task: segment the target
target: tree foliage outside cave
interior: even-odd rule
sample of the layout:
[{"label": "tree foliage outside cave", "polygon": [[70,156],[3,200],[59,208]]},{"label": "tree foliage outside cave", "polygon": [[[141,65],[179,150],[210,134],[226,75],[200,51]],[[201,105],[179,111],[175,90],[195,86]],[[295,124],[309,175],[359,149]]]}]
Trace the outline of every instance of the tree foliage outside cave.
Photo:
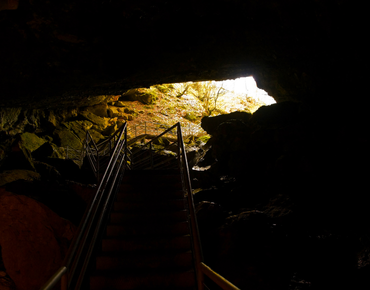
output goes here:
[{"label": "tree foliage outside cave", "polygon": [[222,84],[217,86],[215,81],[205,81],[203,82],[194,82],[180,83],[176,85],[178,93],[176,97],[181,97],[186,94],[191,94],[201,101],[204,108],[207,116],[210,116],[213,112],[217,111],[217,104],[218,98],[226,93],[226,91],[223,87]]}]

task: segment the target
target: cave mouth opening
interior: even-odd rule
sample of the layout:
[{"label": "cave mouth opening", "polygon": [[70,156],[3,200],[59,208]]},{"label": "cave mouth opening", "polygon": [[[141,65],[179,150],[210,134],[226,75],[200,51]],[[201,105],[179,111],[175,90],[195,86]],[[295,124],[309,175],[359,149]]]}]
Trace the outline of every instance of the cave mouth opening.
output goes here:
[{"label": "cave mouth opening", "polygon": [[224,81],[220,81],[216,82],[218,86],[222,86],[230,93],[227,100],[231,105],[237,103],[239,99],[245,100],[250,103],[255,103],[256,105],[251,108],[252,113],[257,110],[259,106],[264,105],[270,105],[276,103],[275,99],[271,96],[269,96],[267,92],[257,87],[256,81],[254,79],[252,75],[247,77],[243,77]]},{"label": "cave mouth opening", "polygon": [[207,108],[208,109],[205,115],[212,116],[231,113],[237,111],[245,111],[253,114],[259,107],[269,105],[276,103],[275,99],[262,89],[258,88],[253,76],[247,76],[234,79],[230,79],[221,81],[216,81],[212,80],[206,81],[189,82],[181,83],[174,83],[170,84],[179,92],[181,97],[188,95],[196,96]]}]

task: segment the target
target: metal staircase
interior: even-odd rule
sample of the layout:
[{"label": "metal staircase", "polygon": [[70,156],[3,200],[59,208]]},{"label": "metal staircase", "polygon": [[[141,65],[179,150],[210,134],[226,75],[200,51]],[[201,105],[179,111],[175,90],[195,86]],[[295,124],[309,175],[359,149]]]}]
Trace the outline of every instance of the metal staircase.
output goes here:
[{"label": "metal staircase", "polygon": [[[118,290],[125,289],[155,289],[172,290],[209,289],[204,282],[205,275],[223,289],[239,289],[203,263],[201,248],[195,213],[184,141],[182,137],[180,122],[174,125],[139,148],[129,150],[127,138],[127,123],[125,123],[112,137],[96,145],[87,131],[85,147],[87,157],[99,184],[96,192],[82,220],[62,266],[58,270],[41,289],[75,289],[97,290],[106,289]],[[153,150],[153,146],[165,136],[170,136],[160,150]]]}]

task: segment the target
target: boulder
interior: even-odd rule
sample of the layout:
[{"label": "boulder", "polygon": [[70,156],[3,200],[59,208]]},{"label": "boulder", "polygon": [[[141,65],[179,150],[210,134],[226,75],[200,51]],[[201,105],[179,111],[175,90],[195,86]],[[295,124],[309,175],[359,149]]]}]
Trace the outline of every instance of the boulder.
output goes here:
[{"label": "boulder", "polygon": [[32,159],[31,152],[25,147],[20,139],[19,134],[14,140],[12,144],[10,145],[8,150],[6,156],[3,161],[2,168],[5,169],[9,170],[16,169],[35,170]]},{"label": "boulder", "polygon": [[65,256],[76,229],[74,225],[68,221],[60,217],[44,205],[32,199],[25,196],[13,194],[0,189],[0,243],[4,265],[8,274],[19,290],[37,290],[43,285],[60,266]]},{"label": "boulder", "polygon": [[109,114],[109,107],[107,103],[101,103],[91,107],[86,108],[88,109],[86,110],[100,117],[110,117]]},{"label": "boulder", "polygon": [[33,158],[41,161],[46,159],[47,158],[56,158],[65,159],[66,157],[66,152],[64,148],[63,147],[59,147],[53,143],[47,142],[46,142],[32,153]]},{"label": "boulder", "polygon": [[124,111],[123,108],[118,107],[114,106],[108,106],[109,114],[108,118],[109,117],[117,117],[121,116],[123,111]]},{"label": "boulder", "polygon": [[150,104],[155,100],[156,96],[154,92],[152,90],[143,88],[138,88],[140,89],[132,89],[128,91],[124,94],[122,96],[123,99],[128,100],[135,101],[139,101],[145,104]]},{"label": "boulder", "polygon": [[245,123],[248,123],[252,116],[250,113],[244,112],[231,112],[233,113],[211,117],[203,117],[201,121],[201,126],[208,134],[213,135],[219,125],[229,120],[230,120],[234,119],[239,120]]},{"label": "boulder", "polygon": [[91,129],[92,128],[94,124],[90,121],[86,120],[76,120],[78,121],[74,121],[66,122],[62,123],[62,125],[74,133],[81,141],[85,140],[86,136],[86,131]]},{"label": "boulder", "polygon": [[27,170],[7,170],[0,173],[0,186],[4,186],[6,184],[19,180],[31,181],[38,180],[41,178],[40,174],[33,171]]},{"label": "boulder", "polygon": [[126,103],[122,101],[116,101],[118,102],[114,102],[113,105],[113,106],[120,107],[126,107]]},{"label": "boulder", "polygon": [[301,106],[300,103],[292,102],[282,102],[266,106],[262,106],[253,114],[252,121],[257,123],[260,125],[270,125],[274,124],[275,125],[288,124],[292,125],[298,121],[300,116],[300,110]]},{"label": "boulder", "polygon": [[87,120],[93,123],[93,128],[98,131],[101,132],[109,125],[109,118],[100,117],[96,115],[91,112],[87,111],[84,111],[80,112],[80,115]]},{"label": "boulder", "polygon": [[59,143],[61,147],[71,147],[75,149],[79,149],[82,147],[82,143],[80,139],[70,130],[66,128],[59,128],[54,131],[54,135],[59,142],[57,143]]},{"label": "boulder", "polygon": [[106,136],[110,136],[111,135],[117,130],[117,125],[115,124],[113,124],[111,125],[105,129],[102,133],[102,135]]},{"label": "boulder", "polygon": [[14,127],[14,126],[18,121],[20,115],[22,111],[22,108],[18,107],[14,108],[1,108],[0,110],[1,118],[0,127],[0,131],[8,131],[12,128]]},{"label": "boulder", "polygon": [[41,146],[46,142],[47,142],[46,140],[39,137],[36,134],[32,133],[26,132],[20,135],[22,141],[22,145],[30,151],[31,153],[37,149]]}]

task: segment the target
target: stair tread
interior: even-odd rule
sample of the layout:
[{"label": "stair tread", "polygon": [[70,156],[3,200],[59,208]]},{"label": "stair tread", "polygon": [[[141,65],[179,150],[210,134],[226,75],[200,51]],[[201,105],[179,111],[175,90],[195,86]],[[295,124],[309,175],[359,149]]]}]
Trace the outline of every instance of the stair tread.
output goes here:
[{"label": "stair tread", "polygon": [[159,226],[154,226],[151,224],[143,224],[139,227],[135,224],[132,223],[127,225],[117,224],[108,224],[106,231],[106,237],[115,237],[120,236],[124,237],[129,236],[151,236],[156,234],[159,235],[180,235],[189,234],[190,231],[188,221],[181,221],[183,222],[169,223],[163,223]]},{"label": "stair tread", "polygon": [[173,249],[191,249],[191,244],[190,237],[188,234],[183,236],[177,236],[169,238],[157,237],[133,237],[122,239],[117,238],[111,239],[106,238],[102,240],[102,251],[125,251],[130,250],[134,251],[141,250],[146,250],[150,249],[154,250]]},{"label": "stair tread", "polygon": [[170,210],[174,208],[178,208],[183,207],[185,206],[186,202],[184,198],[173,198],[175,199],[158,200],[156,201],[148,200],[130,201],[132,202],[126,201],[116,201],[114,204],[114,210],[123,210],[127,211],[131,210],[135,210],[135,211],[143,209],[144,210],[151,210],[155,211],[162,210],[160,211],[166,210]]},{"label": "stair tread", "polygon": [[190,231],[189,227],[187,206],[179,172],[180,171],[179,170],[155,170],[127,171],[119,188],[107,226],[105,235],[101,242],[101,247],[96,256],[96,268],[90,277],[90,290],[151,290],[196,290],[196,285]]},{"label": "stair tread", "polygon": [[142,253],[140,252],[136,254],[128,251],[126,255],[119,253],[113,252],[108,254],[106,253],[97,256],[96,265],[96,269],[100,270],[104,270],[125,269],[125,272],[129,271],[138,270],[143,271],[151,269],[163,270],[168,269],[178,269],[176,270],[185,269],[192,269],[193,266],[192,261],[192,254],[190,251],[186,251],[170,253],[168,252],[165,254],[153,251],[148,253]]},{"label": "stair tread", "polygon": [[164,271],[157,270],[134,272],[127,272],[107,270],[97,270],[90,279],[90,283],[91,289],[134,289],[152,287],[168,287],[168,289],[178,287],[191,287],[195,286],[195,274],[193,270],[181,271],[168,270]]}]

